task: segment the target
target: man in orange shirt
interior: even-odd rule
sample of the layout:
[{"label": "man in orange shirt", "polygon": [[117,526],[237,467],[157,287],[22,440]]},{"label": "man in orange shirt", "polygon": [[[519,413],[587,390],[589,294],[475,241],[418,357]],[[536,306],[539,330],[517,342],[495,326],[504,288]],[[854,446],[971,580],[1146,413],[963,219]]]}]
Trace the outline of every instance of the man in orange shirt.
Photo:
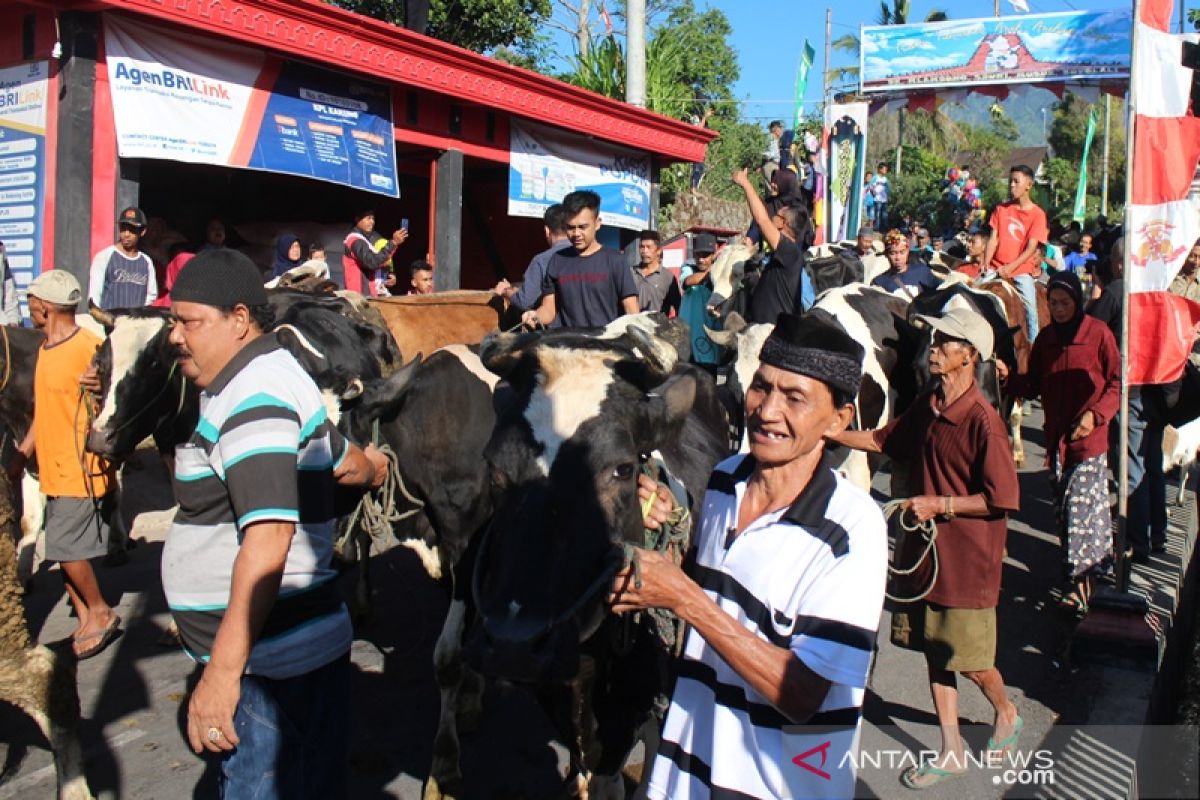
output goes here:
[{"label": "man in orange shirt", "polygon": [[9,475],[16,483],[28,461],[36,451],[41,487],[48,499],[45,515],[45,560],[60,562],[64,583],[80,624],[73,636],[73,650],[80,660],[100,653],[119,633],[120,618],[103,598],[89,559],[106,555],[110,518],[115,507],[114,478],[110,463],[84,452],[89,417],[80,406],[80,379],[101,343],[100,338],[75,324],[75,310],[84,293],[74,275],[58,269],[44,272],[28,286],[29,314],[35,326],[46,334],[34,373],[34,422],[10,466]]},{"label": "man in orange shirt", "polygon": [[988,221],[993,233],[988,243],[984,263],[999,273],[1002,278],[1012,281],[1018,290],[1025,306],[1028,335],[1031,341],[1037,336],[1038,327],[1035,278],[1040,272],[1041,259],[1037,247],[1048,239],[1048,227],[1045,212],[1029,197],[1034,180],[1034,172],[1027,165],[1018,165],[1011,168],[1009,180],[1010,200],[997,206]]}]

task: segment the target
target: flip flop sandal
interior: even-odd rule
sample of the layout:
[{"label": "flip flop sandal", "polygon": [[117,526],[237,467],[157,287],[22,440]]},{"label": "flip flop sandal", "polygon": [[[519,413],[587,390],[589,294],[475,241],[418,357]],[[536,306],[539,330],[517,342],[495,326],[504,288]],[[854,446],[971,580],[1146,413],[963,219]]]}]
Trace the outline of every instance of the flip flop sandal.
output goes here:
[{"label": "flip flop sandal", "polygon": [[[966,770],[953,771],[940,769],[924,763],[919,767],[909,767],[900,775],[900,782],[905,788],[916,791],[924,790],[932,787],[945,780],[962,776],[966,774]],[[933,779],[926,782],[917,782],[930,777]]]},{"label": "flip flop sandal", "polygon": [[109,625],[102,631],[74,639],[76,645],[96,639],[100,640],[96,644],[82,651],[76,652],[76,660],[84,660],[92,658],[102,652],[120,634],[120,617],[115,614]]},{"label": "flip flop sandal", "polygon": [[1012,734],[999,742],[994,741],[991,737],[987,743],[987,748],[989,759],[994,758],[1002,758],[1003,754],[1011,750],[1015,750],[1023,729],[1024,722],[1022,717],[1018,715],[1014,726],[1014,730]]},{"label": "flip flop sandal", "polygon": [[1073,617],[1077,620],[1081,620],[1086,617],[1089,610],[1086,600],[1075,592],[1071,592],[1063,595],[1058,605],[1061,610],[1068,615]]}]

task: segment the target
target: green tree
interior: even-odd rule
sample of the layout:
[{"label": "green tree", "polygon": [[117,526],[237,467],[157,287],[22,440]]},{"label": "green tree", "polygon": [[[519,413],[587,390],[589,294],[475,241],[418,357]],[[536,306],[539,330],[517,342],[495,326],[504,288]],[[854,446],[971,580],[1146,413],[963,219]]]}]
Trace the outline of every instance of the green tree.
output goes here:
[{"label": "green tree", "polygon": [[[831,42],[832,49],[852,55],[855,65],[837,68],[830,70],[830,81],[840,83],[858,81],[861,43],[858,36],[853,34],[846,34]],[[890,7],[886,0],[881,0],[879,13],[875,20],[875,25],[901,25],[908,24],[910,20],[911,6],[910,0],[892,0]],[[940,22],[949,20],[948,13],[939,9],[932,9],[925,15],[924,22]]]},{"label": "green tree", "polygon": [[[542,21],[549,16],[551,9],[550,0],[430,0],[415,3],[404,0],[327,0],[333,5],[422,33],[479,52],[488,52],[500,47],[518,47],[535,40]],[[420,31],[421,17],[425,17],[425,29]]]},{"label": "green tree", "polygon": [[[893,225],[898,225],[901,220],[909,216],[916,222],[942,224],[941,200],[944,176],[951,163],[945,158],[925,148],[914,145],[905,145],[902,156],[906,171],[890,178],[889,197],[889,214]],[[888,151],[883,160],[890,162],[894,161],[894,151]]]},{"label": "green tree", "polygon": [[[1091,105],[1068,92],[1060,102],[1056,104],[1048,141],[1056,158],[1062,159],[1072,165],[1081,163]],[[1125,203],[1126,165],[1125,107],[1124,102],[1114,97],[1111,101],[1111,118],[1109,150],[1109,207]],[[1104,101],[1098,104],[1098,124],[1088,162],[1088,194],[1097,199],[1095,204],[1098,209],[1103,179],[1102,157],[1104,140]],[[1069,188],[1073,196],[1076,184],[1072,184]]]}]

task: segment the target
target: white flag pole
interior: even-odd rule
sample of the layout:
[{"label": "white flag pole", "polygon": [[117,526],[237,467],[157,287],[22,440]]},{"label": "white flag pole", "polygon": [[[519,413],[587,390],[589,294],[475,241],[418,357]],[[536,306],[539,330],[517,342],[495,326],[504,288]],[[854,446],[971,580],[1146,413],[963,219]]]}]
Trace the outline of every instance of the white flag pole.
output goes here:
[{"label": "white flag pole", "polygon": [[1131,41],[1130,79],[1126,105],[1127,119],[1125,207],[1122,231],[1124,242],[1122,257],[1122,297],[1120,365],[1121,382],[1118,469],[1118,531],[1115,556],[1116,590],[1123,593],[1128,589],[1130,566],[1127,562],[1128,532],[1129,458],[1128,450],[1129,434],[1129,357],[1131,253],[1133,248],[1131,216],[1137,99],[1135,71],[1137,67],[1138,39],[1137,34],[1143,0],[1134,0]]}]

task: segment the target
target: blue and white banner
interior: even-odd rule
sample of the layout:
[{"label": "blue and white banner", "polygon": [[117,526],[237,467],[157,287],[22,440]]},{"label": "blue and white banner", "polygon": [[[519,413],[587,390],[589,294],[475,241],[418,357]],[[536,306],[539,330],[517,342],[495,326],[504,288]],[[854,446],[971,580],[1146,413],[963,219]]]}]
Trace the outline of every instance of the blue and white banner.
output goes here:
[{"label": "blue and white banner", "polygon": [[23,316],[28,317],[24,291],[41,269],[45,199],[45,147],[49,82],[49,62],[38,61],[0,69],[0,242],[4,243],[7,259],[20,294]]},{"label": "blue and white banner", "polygon": [[1128,78],[1130,70],[1132,12],[1130,8],[1108,11],[1082,11],[890,26],[865,26],[861,31],[860,72],[863,92],[1017,83],[1037,83],[1087,79]]},{"label": "blue and white banner", "polygon": [[550,206],[561,201],[566,194],[578,190],[591,190],[600,195],[602,225],[641,231],[650,225],[650,158],[648,154],[606,145],[539,126],[514,121],[511,125],[508,212],[511,216],[541,218]]},{"label": "blue and white banner", "polygon": [[386,86],[224,42],[204,40],[107,14],[104,20],[106,56],[120,156],[163,159],[255,169],[314,178],[395,197],[400,193],[396,168],[390,89]]}]

